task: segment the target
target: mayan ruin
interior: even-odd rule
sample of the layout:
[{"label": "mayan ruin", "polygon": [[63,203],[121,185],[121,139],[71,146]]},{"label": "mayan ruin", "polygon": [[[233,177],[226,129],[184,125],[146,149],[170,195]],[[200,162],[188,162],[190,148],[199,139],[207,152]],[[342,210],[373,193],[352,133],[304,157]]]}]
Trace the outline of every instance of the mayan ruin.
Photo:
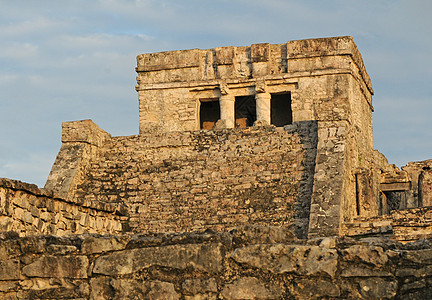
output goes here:
[{"label": "mayan ruin", "polygon": [[62,123],[61,147],[44,187],[5,178],[0,178],[0,299],[362,299],[432,299],[432,160],[412,162],[399,169],[374,147],[372,125],[374,90],[360,53],[351,36],[290,41],[280,44],[260,43],[242,47],[230,46],[204,50],[198,49],[139,54],[136,67],[139,108],[139,135],[112,136],[89,119]]}]

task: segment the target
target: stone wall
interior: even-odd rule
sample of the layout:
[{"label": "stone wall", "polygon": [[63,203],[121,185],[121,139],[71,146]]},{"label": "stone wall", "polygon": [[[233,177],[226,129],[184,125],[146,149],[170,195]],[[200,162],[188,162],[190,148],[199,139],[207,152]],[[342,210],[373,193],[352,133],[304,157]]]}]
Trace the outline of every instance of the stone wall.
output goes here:
[{"label": "stone wall", "polygon": [[[316,120],[336,120],[338,115],[352,113],[348,108],[363,108],[356,113],[360,116],[357,123],[364,122],[366,126],[359,127],[367,136],[366,142],[371,145],[372,133],[371,114],[372,110],[372,85],[359,52],[351,36],[339,37],[292,41],[282,44],[255,44],[245,47],[221,47],[204,50],[198,49],[142,54],[137,56],[137,89],[139,96],[140,124],[140,133],[158,131],[162,132],[177,131],[191,131],[200,129],[199,114],[201,99],[215,99],[221,101],[221,118],[233,126],[233,112],[234,96],[256,95],[257,104],[257,118],[271,123],[268,107],[270,103],[264,100],[272,94],[291,92],[293,121]],[[332,110],[326,109],[341,101],[347,109]],[[364,104],[369,109],[363,110]]]},{"label": "stone wall", "polygon": [[[143,54],[137,57],[137,89],[139,96],[140,122],[140,135],[132,137],[112,137],[89,121],[65,123],[62,136],[63,144],[46,185],[46,189],[64,193],[65,197],[90,199],[105,202],[126,202],[131,213],[131,229],[141,231],[187,231],[207,228],[222,229],[251,223],[293,226],[298,236],[338,235],[341,222],[350,220],[358,215],[357,184],[361,182],[370,195],[378,195],[378,175],[373,156],[372,129],[372,86],[359,52],[351,36],[286,42],[278,45],[257,44],[246,47],[226,47],[204,50],[199,49]],[[236,119],[235,104],[237,97],[247,97],[255,100],[256,121],[254,126],[243,129],[235,128]],[[264,129],[271,123],[272,97],[282,94],[289,109],[286,113],[291,114],[287,132],[280,128]],[[213,131],[200,131],[200,111],[202,103],[211,100],[219,104],[220,114]],[[358,180],[358,173],[372,175],[372,181]],[[313,134],[296,132],[297,129],[309,131],[307,124],[313,124]]]},{"label": "stone wall", "polygon": [[49,191],[54,193],[65,199],[73,200],[73,192],[80,179],[89,166],[89,160],[93,158],[97,155],[98,148],[103,144],[105,140],[111,137],[108,133],[101,129],[94,123],[90,120],[83,120],[72,122],[64,122],[62,125],[62,146],[51,170],[44,188]]},{"label": "stone wall", "polygon": [[394,210],[389,213],[390,214],[370,217],[357,217],[352,222],[343,224],[342,235],[351,236],[387,236],[393,239],[404,243],[432,237],[432,207],[421,207],[419,208],[412,208],[400,210]]},{"label": "stone wall", "polygon": [[36,185],[28,184],[13,180],[0,178],[0,232],[15,231],[21,236],[40,234],[51,234],[61,236],[76,233],[110,233],[114,234],[122,231],[122,223],[128,218],[125,216],[127,212],[124,206],[119,204],[103,203],[88,200],[84,200],[77,202],[72,202],[41,190]]},{"label": "stone wall", "polygon": [[77,235],[62,238],[49,236],[18,238],[11,233],[0,236],[0,298],[7,299],[231,299],[430,299],[432,295],[432,240],[424,240],[404,245],[390,240],[373,238],[358,240],[347,238],[313,239],[300,244],[288,243],[284,231],[274,227],[250,227],[242,231],[227,233],[152,234],[111,236]]},{"label": "stone wall", "polygon": [[432,160],[424,160],[426,161],[410,162],[401,169],[406,172],[411,180],[412,198],[413,198],[411,202],[416,206],[432,206]]},{"label": "stone wall", "polygon": [[75,188],[71,194],[72,198],[105,203],[124,203],[128,208],[130,217],[129,228],[135,232],[173,232],[211,229],[226,230],[249,224],[278,225],[291,229],[298,236],[306,237],[309,220],[309,214],[316,154],[317,130],[315,122],[298,122],[283,128],[276,128],[272,126],[241,129],[210,131],[180,132],[122,137],[114,137],[106,140],[97,153],[89,162],[86,172],[74,184]]}]

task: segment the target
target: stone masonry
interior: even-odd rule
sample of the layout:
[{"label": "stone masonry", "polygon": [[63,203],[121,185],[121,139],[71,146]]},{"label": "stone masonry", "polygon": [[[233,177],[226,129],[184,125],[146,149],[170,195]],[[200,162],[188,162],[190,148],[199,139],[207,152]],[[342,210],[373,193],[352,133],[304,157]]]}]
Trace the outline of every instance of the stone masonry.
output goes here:
[{"label": "stone masonry", "polygon": [[223,47],[205,50],[195,49],[138,55],[136,68],[140,118],[138,135],[114,137],[89,120],[62,123],[62,145],[44,188],[14,180],[0,178],[0,299],[11,299],[372,299],[430,299],[432,295],[432,160],[410,163],[401,169],[389,163],[383,154],[373,149],[372,124],[372,85],[357,47],[351,36],[293,41],[275,45],[265,43],[242,47]]},{"label": "stone masonry", "polygon": [[105,202],[122,202],[128,207],[130,214],[130,227],[135,231],[188,231],[208,228],[228,230],[251,223],[284,226],[291,229],[299,237],[327,235],[340,235],[340,222],[349,222],[355,215],[356,176],[362,170],[374,174],[366,187],[372,195],[378,195],[380,167],[373,160],[372,129],[372,87],[359,52],[351,37],[294,41],[279,45],[259,44],[248,47],[226,47],[207,50],[191,50],[145,54],[137,56],[137,76],[140,113],[140,135],[130,137],[112,137],[89,121],[64,123],[62,136],[63,144],[45,187],[70,198],[87,199]]},{"label": "stone masonry", "polygon": [[11,234],[0,236],[0,298],[5,299],[203,299],[388,299],[430,299],[432,295],[432,247],[431,240],[405,244],[379,238],[359,240],[350,238],[320,238],[293,244],[287,241],[285,234],[279,227],[261,231],[251,227],[240,232],[222,233],[143,234],[110,236],[76,235],[63,238],[48,236],[19,238]]},{"label": "stone masonry", "polygon": [[114,234],[122,232],[122,223],[128,219],[127,214],[127,209],[121,204],[106,203],[87,200],[75,202],[64,199],[56,195],[51,194],[41,190],[34,185],[23,183],[19,181],[4,179],[0,179],[0,232],[14,231],[20,235],[51,234],[60,236],[72,234],[93,233],[97,233],[101,232]]}]

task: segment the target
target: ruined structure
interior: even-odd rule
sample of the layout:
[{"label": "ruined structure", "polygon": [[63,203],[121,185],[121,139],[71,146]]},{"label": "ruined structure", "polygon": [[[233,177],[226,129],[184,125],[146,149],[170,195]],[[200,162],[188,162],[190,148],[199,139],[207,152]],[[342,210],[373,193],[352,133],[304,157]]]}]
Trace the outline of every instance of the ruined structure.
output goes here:
[{"label": "ruined structure", "polygon": [[[0,293],[27,298],[48,298],[58,292],[64,297],[97,299],[132,295],[154,299],[263,299],[323,297],[384,298],[432,295],[431,242],[416,242],[405,245],[384,238],[407,242],[431,237],[431,161],[411,163],[401,170],[389,164],[384,156],[373,148],[372,127],[372,85],[359,52],[351,37],[291,41],[279,45],[257,44],[246,47],[225,47],[206,50],[197,49],[138,55],[137,63],[140,124],[138,136],[113,137],[89,120],[64,123],[61,148],[44,188],[5,179],[0,181],[0,230],[17,232],[19,236],[31,236],[39,233],[59,236],[88,233],[111,234],[111,236],[80,235],[63,238],[32,237],[18,238],[16,234],[4,234],[0,251]],[[360,243],[344,236],[380,236]],[[50,271],[39,270],[52,263]]]}]

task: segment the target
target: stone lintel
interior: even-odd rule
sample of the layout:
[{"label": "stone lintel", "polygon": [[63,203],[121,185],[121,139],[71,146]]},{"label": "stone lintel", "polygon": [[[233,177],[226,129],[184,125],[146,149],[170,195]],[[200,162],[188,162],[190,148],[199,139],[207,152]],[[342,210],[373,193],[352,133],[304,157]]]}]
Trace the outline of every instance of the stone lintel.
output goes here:
[{"label": "stone lintel", "polygon": [[410,182],[400,182],[398,183],[381,183],[380,186],[380,190],[384,192],[387,191],[403,191],[410,190]]}]

